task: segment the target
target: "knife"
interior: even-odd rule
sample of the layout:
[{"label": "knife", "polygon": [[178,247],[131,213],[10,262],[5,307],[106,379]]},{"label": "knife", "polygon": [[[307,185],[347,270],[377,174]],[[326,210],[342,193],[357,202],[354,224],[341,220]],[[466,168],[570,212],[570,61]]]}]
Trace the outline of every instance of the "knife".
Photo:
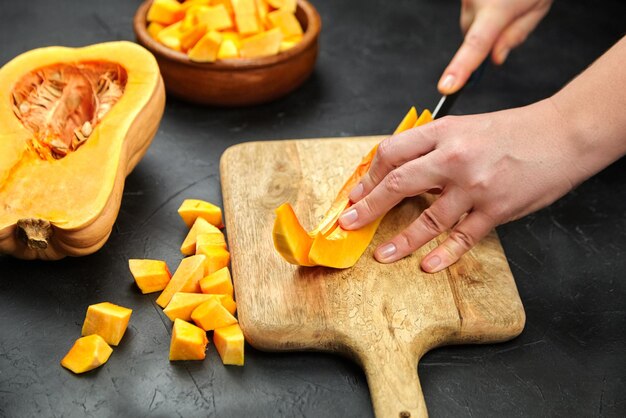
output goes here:
[{"label": "knife", "polygon": [[475,84],[481,79],[485,69],[488,63],[489,58],[486,58],[474,72],[473,72],[465,85],[455,93],[448,95],[443,95],[439,101],[432,114],[433,119],[434,119],[448,115],[450,110],[454,104],[461,92],[467,87],[469,87]]}]

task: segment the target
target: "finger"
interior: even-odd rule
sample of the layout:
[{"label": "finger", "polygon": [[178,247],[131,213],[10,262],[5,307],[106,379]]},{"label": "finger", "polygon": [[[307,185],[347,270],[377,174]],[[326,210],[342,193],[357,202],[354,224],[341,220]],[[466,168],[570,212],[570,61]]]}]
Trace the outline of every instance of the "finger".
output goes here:
[{"label": "finger", "polygon": [[431,273],[437,272],[442,270],[459,260],[459,258],[473,247],[495,227],[495,222],[488,216],[480,212],[470,212],[467,216],[456,225],[444,242],[428,254],[421,262],[421,266],[424,271]]},{"label": "finger", "polygon": [[522,16],[510,24],[501,34],[498,38],[492,50],[492,60],[498,65],[503,64],[511,50],[523,43],[531,32],[533,31],[547,12],[548,8],[544,10],[534,10]]},{"label": "finger", "polygon": [[406,131],[383,140],[378,146],[376,154],[368,171],[363,177],[357,186],[350,192],[349,197],[352,202],[356,202],[366,196],[375,187],[393,170],[409,161],[416,159],[434,149],[435,145],[435,137],[432,133],[433,126]]},{"label": "finger", "polygon": [[384,214],[406,197],[418,195],[432,188],[442,187],[443,179],[433,170],[428,169],[434,159],[432,152],[419,159],[413,160],[393,170],[364,198],[353,205],[339,217],[339,223],[344,229],[353,230],[365,226]]},{"label": "finger", "polygon": [[404,230],[388,242],[378,247],[375,252],[375,258],[379,261],[385,263],[393,262],[410,254],[418,249],[431,240],[452,227],[471,207],[471,201],[468,195],[459,188],[453,188],[444,193],[412,223]]},{"label": "finger", "polygon": [[451,94],[457,91],[466,83],[472,72],[478,68],[479,66],[489,54],[500,34],[508,22],[504,14],[495,11],[487,10],[478,13],[474,21],[471,25],[464,39],[463,43],[445,70],[438,84],[439,91],[443,94]]},{"label": "finger", "polygon": [[475,18],[475,12],[476,10],[474,6],[468,1],[463,0],[461,5],[460,22],[460,26],[463,34],[466,34]]}]

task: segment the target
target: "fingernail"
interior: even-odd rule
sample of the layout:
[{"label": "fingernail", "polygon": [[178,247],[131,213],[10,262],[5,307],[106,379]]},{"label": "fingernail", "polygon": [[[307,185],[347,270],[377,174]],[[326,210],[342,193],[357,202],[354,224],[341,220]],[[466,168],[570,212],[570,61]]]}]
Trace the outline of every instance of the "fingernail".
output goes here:
[{"label": "fingernail", "polygon": [[510,49],[506,48],[502,50],[500,54],[501,59],[501,63],[504,63],[506,60],[510,52]]},{"label": "fingernail", "polygon": [[426,263],[430,270],[434,270],[441,264],[441,260],[439,256],[434,256],[429,259]]},{"label": "fingernail", "polygon": [[358,218],[358,214],[356,210],[357,209],[351,209],[346,212],[340,216],[339,220],[342,226],[348,226],[354,223]]},{"label": "fingernail", "polygon": [[455,76],[451,74],[448,74],[443,80],[441,84],[441,89],[444,90],[448,90],[452,89],[456,80]]},{"label": "fingernail", "polygon": [[356,187],[353,188],[349,195],[349,199],[353,202],[360,198],[363,193],[364,189],[363,183],[359,183]]},{"label": "fingernail", "polygon": [[380,247],[377,251],[379,258],[384,260],[388,259],[393,256],[396,252],[396,247],[393,243],[389,243]]}]

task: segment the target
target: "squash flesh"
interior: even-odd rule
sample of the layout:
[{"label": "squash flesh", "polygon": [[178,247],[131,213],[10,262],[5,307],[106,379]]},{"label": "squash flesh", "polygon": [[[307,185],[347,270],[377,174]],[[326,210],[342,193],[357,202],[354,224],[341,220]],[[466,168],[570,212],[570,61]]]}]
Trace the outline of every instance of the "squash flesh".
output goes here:
[{"label": "squash flesh", "polygon": [[169,25],[178,21],[183,18],[184,14],[181,4],[174,0],[155,0],[148,11],[147,18],[148,21],[155,21],[165,25]]},{"label": "squash flesh", "polygon": [[220,230],[215,226],[210,223],[202,217],[197,217],[194,222],[186,237],[181,245],[181,253],[184,255],[191,255],[196,253],[197,239],[198,235],[211,234],[222,234]]},{"label": "squash flesh", "polygon": [[102,365],[107,362],[113,350],[100,335],[95,334],[79,338],[61,361],[61,365],[66,368],[77,374],[83,373],[94,369]]},{"label": "squash flesh", "polygon": [[244,366],[244,352],[245,340],[241,329],[238,323],[230,326],[217,329],[214,331],[213,340],[216,348],[221,358],[224,365],[233,365]]},{"label": "squash flesh", "polygon": [[218,228],[222,228],[223,226],[221,209],[217,206],[205,201],[196,199],[185,199],[178,210],[179,214],[187,226],[187,227],[191,228],[198,217],[205,219],[208,222]]},{"label": "squash flesh", "polygon": [[283,38],[282,31],[278,28],[274,28],[267,31],[251,36],[245,38],[241,40],[240,56],[244,58],[253,58],[274,55],[278,53],[280,49],[280,44]]},{"label": "squash flesh", "polygon": [[208,343],[208,339],[205,331],[200,328],[181,319],[176,319],[174,323],[171,340],[169,357],[170,361],[183,360],[203,360],[206,355],[206,347]]},{"label": "squash flesh", "polygon": [[299,22],[293,13],[289,11],[281,9],[268,13],[267,18],[272,26],[280,29],[282,33],[284,38],[289,38],[293,36],[303,36],[303,30]]},{"label": "squash flesh", "polygon": [[237,323],[237,319],[231,314],[228,311],[220,302],[217,298],[213,298],[197,306],[193,311],[191,315],[192,319],[198,326],[206,331],[209,331],[232,325]]},{"label": "squash flesh", "polygon": [[175,293],[180,292],[200,292],[198,281],[202,278],[204,273],[206,257],[203,255],[195,255],[183,259],[166,287],[155,302],[164,309],[170,302]]},{"label": "squash flesh", "polygon": [[[370,168],[378,146],[376,145],[362,160],[355,170],[342,187],[321,222],[312,230],[307,233],[298,220],[296,214],[289,203],[282,204],[276,211],[277,216],[274,224],[273,235],[275,248],[284,259],[292,264],[304,266],[314,266],[318,265],[336,268],[348,268],[354,265],[369,245],[383,217],[358,230],[350,231],[344,230],[338,223],[339,216],[351,205],[348,195]],[[432,120],[432,114],[426,109],[418,119],[417,111],[412,107],[395,130],[394,134],[427,123]]]},{"label": "squash flesh", "polygon": [[211,253],[212,248],[218,247],[219,248],[227,249],[226,241],[223,233],[219,232],[220,233],[211,233],[201,234],[197,236],[196,243],[196,254],[202,254],[206,255]]},{"label": "squash flesh", "polygon": [[219,270],[228,266],[230,261],[230,252],[222,247],[204,247],[203,253],[206,257],[204,274],[207,276]]},{"label": "squash flesh", "polygon": [[134,278],[137,285],[143,294],[151,293],[164,290],[171,278],[171,274],[166,263],[160,260],[138,259],[129,259],[129,268]]},{"label": "squash flesh", "polygon": [[177,318],[182,319],[187,321],[191,320],[191,314],[197,306],[212,299],[217,299],[233,316],[236,309],[236,305],[231,296],[219,294],[209,294],[182,292],[175,293],[170,302],[164,310],[164,313],[173,321]]},{"label": "squash flesh", "polygon": [[197,14],[197,19],[200,24],[205,24],[209,31],[218,31],[232,28],[233,24],[232,20],[226,8],[223,4],[219,4],[211,7],[202,7]]},{"label": "squash flesh", "polygon": [[117,346],[121,340],[126,330],[132,313],[131,309],[127,308],[107,302],[103,302],[98,304],[90,305],[88,308],[85,320],[83,324],[82,335],[85,336],[96,334],[102,337],[109,345]]},{"label": "squash flesh", "polygon": [[232,298],[234,295],[234,290],[229,268],[225,267],[201,279],[199,283],[202,293],[207,294],[223,294],[228,295]]}]

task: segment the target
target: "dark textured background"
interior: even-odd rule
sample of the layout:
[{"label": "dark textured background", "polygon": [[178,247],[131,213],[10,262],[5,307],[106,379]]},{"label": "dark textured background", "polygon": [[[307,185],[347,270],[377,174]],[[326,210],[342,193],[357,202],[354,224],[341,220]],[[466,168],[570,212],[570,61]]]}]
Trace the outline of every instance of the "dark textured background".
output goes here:
[{"label": "dark textured background", "polygon": [[[218,166],[220,155],[229,145],[252,140],[381,134],[389,132],[411,104],[432,109],[438,98],[434,85],[461,39],[458,28],[459,1],[315,0],[323,21],[320,56],[314,75],[302,88],[283,100],[254,108],[227,110],[197,107],[170,98],[158,133],[148,153],[127,180],[121,210],[111,238],[102,250],[91,256],[54,262],[24,262],[0,255],[0,416],[82,416],[361,417],[373,415],[363,372],[347,359],[318,353],[267,354],[247,347],[245,368],[223,367],[212,345],[205,362],[168,363],[169,327],[167,320],[153,303],[155,295],[142,296],[134,286],[126,264],[131,257],[161,258],[174,268],[180,260],[178,246],[187,231],[175,211],[184,197],[199,197],[221,204]],[[547,209],[499,229],[527,314],[527,326],[521,337],[500,345],[449,347],[435,350],[424,357],[418,369],[431,416],[626,416],[626,163],[623,159]],[[460,98],[453,113],[476,113],[523,105],[551,95],[626,32],[626,4],[622,0],[559,1],[525,46],[513,52],[503,69],[489,68],[480,85]],[[139,1],[119,0],[96,1],[0,0],[0,64],[29,49],[49,45],[80,46],[109,40],[134,39],[130,22]],[[106,300],[134,309],[129,330],[105,367],[78,377],[59,366],[59,361],[79,335],[87,305]]]}]

